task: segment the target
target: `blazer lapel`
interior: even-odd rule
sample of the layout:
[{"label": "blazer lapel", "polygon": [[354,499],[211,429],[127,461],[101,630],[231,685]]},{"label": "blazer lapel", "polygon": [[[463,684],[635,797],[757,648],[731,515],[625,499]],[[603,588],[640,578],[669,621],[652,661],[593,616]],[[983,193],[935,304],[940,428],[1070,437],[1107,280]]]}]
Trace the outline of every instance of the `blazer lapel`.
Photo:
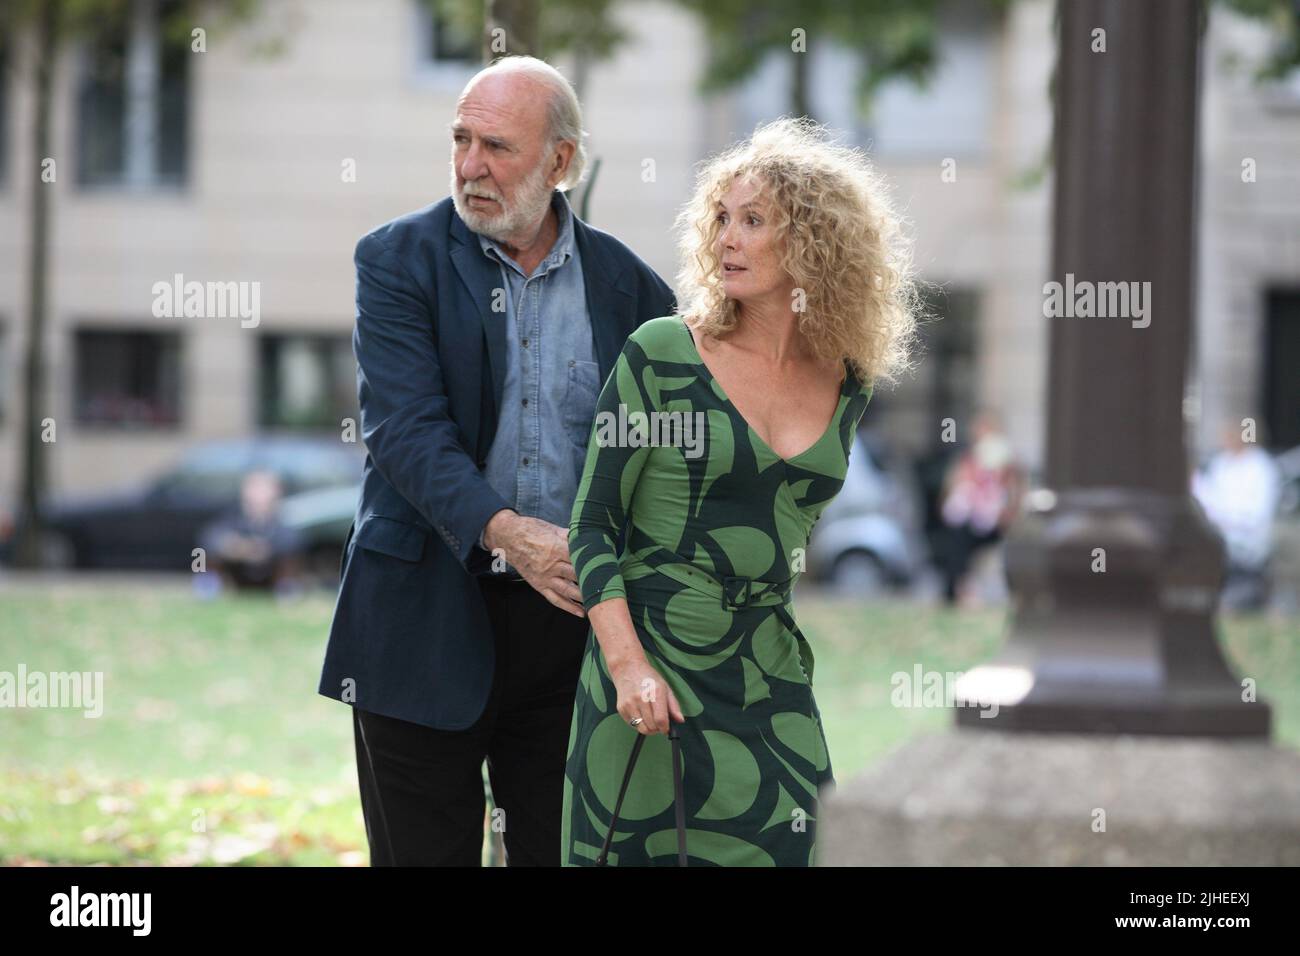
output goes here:
[{"label": "blazer lapel", "polygon": [[635,297],[620,282],[625,266],[612,258],[593,242],[589,227],[574,214],[575,241],[581,258],[588,313],[593,335],[593,344],[602,383],[608,378],[635,322],[628,302]]},{"label": "blazer lapel", "polygon": [[493,417],[495,422],[495,410],[500,408],[506,371],[506,312],[492,312],[491,303],[493,291],[501,285],[500,265],[483,254],[477,235],[471,232],[454,210],[451,217],[451,233],[453,240],[451,260],[476,307],[486,343],[489,368],[495,405]]}]

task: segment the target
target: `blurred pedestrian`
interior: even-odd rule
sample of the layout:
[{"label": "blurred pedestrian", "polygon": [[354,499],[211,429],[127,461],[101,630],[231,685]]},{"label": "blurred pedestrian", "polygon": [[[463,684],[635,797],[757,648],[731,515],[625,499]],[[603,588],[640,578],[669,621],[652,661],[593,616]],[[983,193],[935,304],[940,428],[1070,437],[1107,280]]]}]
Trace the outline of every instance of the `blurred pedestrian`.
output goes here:
[{"label": "blurred pedestrian", "polygon": [[998,415],[989,409],[977,414],[973,428],[974,437],[969,447],[959,455],[947,474],[941,495],[941,516],[947,532],[940,561],[945,581],[945,601],[950,604],[969,601],[966,577],[977,551],[1000,541],[1018,512],[1024,481],[1021,468],[1016,461],[1011,444],[1003,432]]}]

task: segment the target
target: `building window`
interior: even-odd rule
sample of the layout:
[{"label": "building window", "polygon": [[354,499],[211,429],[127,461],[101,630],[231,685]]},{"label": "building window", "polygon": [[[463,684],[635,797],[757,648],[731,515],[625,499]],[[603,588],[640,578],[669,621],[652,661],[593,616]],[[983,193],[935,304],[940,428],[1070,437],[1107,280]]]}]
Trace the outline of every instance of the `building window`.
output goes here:
[{"label": "building window", "polygon": [[259,359],[260,379],[259,423],[262,427],[275,428],[338,430],[344,417],[358,421],[356,386],[356,367],[349,336],[334,334],[298,334],[294,335],[266,335],[261,338]]},{"label": "building window", "polygon": [[977,407],[978,385],[978,341],[980,298],[978,289],[951,287],[926,289],[924,309],[932,318],[922,323],[919,331],[923,360],[913,375],[907,376],[894,389],[882,390],[873,396],[869,420],[890,443],[909,454],[922,455],[935,450],[946,452],[952,446],[942,442],[935,423],[951,418],[959,424],[957,439],[961,443],[969,437],[966,427]]},{"label": "building window", "polygon": [[1262,398],[1265,426],[1262,442],[1267,447],[1280,452],[1300,445],[1300,377],[1295,374],[1300,365],[1300,288],[1269,288],[1265,294],[1265,347],[1263,353]]},{"label": "building window", "polygon": [[978,365],[979,296],[977,290],[966,288],[950,288],[941,292],[929,291],[926,295],[926,311],[937,318],[934,322],[923,324],[921,331],[931,362],[928,390],[930,420],[937,420],[951,413],[961,421],[968,421],[977,408]]},{"label": "building window", "polygon": [[175,35],[164,26],[180,7],[176,0],[131,0],[115,10],[86,42],[79,83],[77,107],[77,174],[80,185],[143,188],[183,185],[187,166],[187,118],[189,94],[189,37]]},{"label": "building window", "polygon": [[429,0],[412,0],[415,73],[416,80],[423,84],[458,90],[483,64],[480,38],[477,31],[443,13],[435,3],[431,8]]},{"label": "building window", "polygon": [[[911,459],[919,499],[922,533],[932,556],[944,555],[950,536],[941,512],[943,486],[951,465],[972,438],[971,425],[978,406],[978,345],[980,294],[978,289],[927,287],[925,310],[933,318],[922,323],[920,330],[923,359],[915,376],[906,377],[897,389],[887,391],[872,400],[879,436],[888,447],[900,450]],[[940,431],[946,418],[956,424],[952,443]]]},{"label": "building window", "polygon": [[173,426],[180,424],[180,335],[174,332],[80,329],[75,334],[75,415],[81,424],[158,427]]}]

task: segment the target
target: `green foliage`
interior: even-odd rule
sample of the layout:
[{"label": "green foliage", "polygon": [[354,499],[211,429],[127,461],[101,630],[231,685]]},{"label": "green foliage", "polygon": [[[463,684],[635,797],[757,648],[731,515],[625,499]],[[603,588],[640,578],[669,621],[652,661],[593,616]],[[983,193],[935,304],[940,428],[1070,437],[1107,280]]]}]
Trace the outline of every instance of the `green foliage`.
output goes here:
[{"label": "green foliage", "polygon": [[1278,80],[1300,66],[1300,4],[1290,0],[1218,0],[1226,7],[1244,15],[1263,21],[1274,33],[1274,44],[1272,52],[1256,69],[1255,76],[1256,81]]},{"label": "green foliage", "polygon": [[[0,5],[0,33],[16,32],[35,19],[44,8],[54,5],[57,10],[60,35],[69,37],[111,29],[125,22],[133,0],[5,0]],[[226,25],[251,16],[259,5],[259,0],[178,0],[164,7],[163,31],[169,40],[188,39],[194,26]]]},{"label": "green foliage", "polygon": [[702,92],[713,92],[735,86],[750,77],[770,53],[777,52],[798,56],[807,54],[795,51],[795,43],[802,38],[810,52],[813,45],[828,38],[859,53],[862,65],[856,91],[863,112],[869,112],[872,96],[882,83],[894,77],[903,77],[922,85],[930,79],[936,65],[937,17],[942,0],[810,0],[796,5],[775,0],[678,0],[679,4],[699,16],[705,28],[709,57],[701,82]]},{"label": "green foliage", "polygon": [[[539,32],[538,55],[548,58],[571,53],[594,61],[610,58],[628,38],[627,32],[611,15],[618,0],[538,0],[539,18]],[[483,36],[485,32],[486,0],[420,0],[428,9],[445,17],[458,28],[476,36]]]},{"label": "green foliage", "polygon": [[[792,51],[792,30],[803,29],[808,47],[828,39],[859,54],[861,65],[856,91],[861,112],[868,116],[875,93],[888,81],[900,79],[925,87],[939,62],[937,43],[944,0],[805,0],[795,3],[784,0],[677,0],[678,4],[699,17],[706,32],[708,54],[700,89],[705,93],[733,88],[751,77],[771,52],[802,56]],[[1273,52],[1257,72],[1257,80],[1276,79],[1300,65],[1300,4],[1290,0],[1215,0],[1238,12],[1266,22],[1275,30],[1278,39]],[[1002,16],[1016,0],[981,0],[992,14]]]}]

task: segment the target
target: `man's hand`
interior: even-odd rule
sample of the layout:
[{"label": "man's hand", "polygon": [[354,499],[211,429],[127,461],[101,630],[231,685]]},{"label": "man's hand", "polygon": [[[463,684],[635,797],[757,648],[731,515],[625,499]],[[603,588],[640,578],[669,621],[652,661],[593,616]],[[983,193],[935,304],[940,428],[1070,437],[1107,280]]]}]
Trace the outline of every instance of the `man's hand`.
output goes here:
[{"label": "man's hand", "polygon": [[509,510],[502,510],[493,515],[484,528],[484,542],[494,554],[500,549],[508,562],[518,570],[525,581],[554,605],[578,617],[586,617],[575,571],[569,557],[568,530],[538,518],[523,516]]}]

